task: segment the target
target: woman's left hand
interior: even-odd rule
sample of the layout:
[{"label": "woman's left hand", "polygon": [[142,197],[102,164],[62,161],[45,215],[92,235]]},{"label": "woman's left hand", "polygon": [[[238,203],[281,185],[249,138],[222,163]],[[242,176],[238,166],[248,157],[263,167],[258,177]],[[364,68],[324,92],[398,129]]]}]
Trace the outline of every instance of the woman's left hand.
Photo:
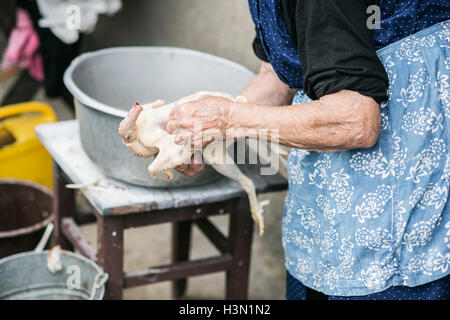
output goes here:
[{"label": "woman's left hand", "polygon": [[193,149],[200,149],[212,142],[216,140],[221,140],[225,139],[225,134],[228,126],[230,105],[234,102],[224,98],[212,96],[205,96],[198,100],[179,105],[172,109],[167,127],[167,131],[172,135],[176,135],[175,142],[181,144],[181,143],[190,144]]}]

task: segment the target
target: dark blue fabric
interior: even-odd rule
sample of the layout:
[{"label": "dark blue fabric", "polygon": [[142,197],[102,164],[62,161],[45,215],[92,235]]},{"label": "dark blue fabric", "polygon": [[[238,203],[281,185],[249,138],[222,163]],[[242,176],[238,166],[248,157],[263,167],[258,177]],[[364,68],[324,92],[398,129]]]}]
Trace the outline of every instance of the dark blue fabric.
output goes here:
[{"label": "dark blue fabric", "polygon": [[[420,286],[415,287],[395,286],[384,291],[364,296],[345,297],[343,296],[329,296],[329,300],[450,300],[450,276],[445,277],[440,279]],[[305,286],[288,272],[287,271],[286,286],[286,300],[307,300],[307,290]]]},{"label": "dark blue fabric", "polygon": [[[259,33],[266,55],[280,79],[292,88],[303,88],[303,75],[297,47],[286,29],[281,13],[280,0],[248,0],[252,18]],[[450,19],[450,0],[380,0],[381,16],[381,29],[375,29],[373,33],[376,49],[380,49],[388,45],[436,24]]]},{"label": "dark blue fabric", "polygon": [[380,49],[390,44],[416,33],[440,22],[446,21],[450,19],[450,0],[380,0],[381,16],[381,28],[374,30],[373,34],[377,49]]},{"label": "dark blue fabric", "polygon": [[307,296],[306,292],[306,288],[300,281],[295,278],[287,271],[286,274],[286,299],[289,300],[306,300]]},{"label": "dark blue fabric", "polygon": [[253,21],[259,34],[266,55],[278,76],[281,80],[292,88],[303,88],[303,75],[298,51],[295,43],[285,27],[281,13],[280,0],[249,0],[249,5]]}]

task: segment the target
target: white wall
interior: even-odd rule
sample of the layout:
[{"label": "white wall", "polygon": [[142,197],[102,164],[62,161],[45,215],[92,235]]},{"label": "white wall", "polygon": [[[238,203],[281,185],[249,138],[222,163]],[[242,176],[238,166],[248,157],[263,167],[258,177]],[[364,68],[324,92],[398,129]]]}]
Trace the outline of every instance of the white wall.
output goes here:
[{"label": "white wall", "polygon": [[102,17],[94,33],[85,37],[84,49],[88,51],[111,46],[143,45],[184,47],[211,53],[238,62],[256,72],[260,61],[254,56],[251,45],[255,32],[246,0],[123,0],[124,6],[121,12],[112,17]]}]

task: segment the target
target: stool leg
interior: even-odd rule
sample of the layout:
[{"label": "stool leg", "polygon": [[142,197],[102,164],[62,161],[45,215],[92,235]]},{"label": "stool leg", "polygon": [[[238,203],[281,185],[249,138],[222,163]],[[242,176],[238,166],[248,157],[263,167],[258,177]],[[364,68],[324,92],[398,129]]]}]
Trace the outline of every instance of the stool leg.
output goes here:
[{"label": "stool leg", "polygon": [[[190,242],[191,238],[192,222],[190,221],[184,221],[178,222],[172,224],[172,262],[187,261],[189,258]],[[178,299],[184,296],[187,288],[187,277],[182,279],[174,280],[172,284],[172,294],[175,299]]]},{"label": "stool leg", "polygon": [[117,217],[99,216],[97,221],[98,235],[98,242],[97,263],[102,266],[105,272],[110,276],[106,286],[106,299],[111,300],[118,300],[122,299],[124,282],[123,261],[123,221],[122,217]]},{"label": "stool leg", "polygon": [[55,162],[53,165],[53,187],[54,191],[53,208],[55,216],[54,223],[55,226],[54,231],[54,241],[55,245],[60,245],[62,249],[72,251],[73,247],[70,243],[64,236],[62,230],[62,219],[66,217],[73,217],[75,212],[75,196],[74,191],[69,189],[65,187],[66,183],[61,170]]},{"label": "stool leg", "polygon": [[226,299],[231,300],[244,300],[248,298],[248,284],[251,248],[253,231],[253,222],[251,218],[248,200],[245,196],[237,200],[230,215],[229,237],[230,245],[230,252],[233,257],[233,266],[226,274]]}]

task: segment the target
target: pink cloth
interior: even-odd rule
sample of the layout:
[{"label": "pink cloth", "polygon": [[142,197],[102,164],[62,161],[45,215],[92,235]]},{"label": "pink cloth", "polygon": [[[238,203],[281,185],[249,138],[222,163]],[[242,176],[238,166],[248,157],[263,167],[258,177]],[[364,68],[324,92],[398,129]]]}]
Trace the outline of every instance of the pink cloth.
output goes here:
[{"label": "pink cloth", "polygon": [[23,69],[28,69],[30,75],[39,82],[44,80],[43,62],[42,57],[39,51],[39,39],[28,13],[20,7],[17,11],[17,15],[16,26],[11,33],[7,47],[4,53],[0,68],[3,70],[12,67]]}]

